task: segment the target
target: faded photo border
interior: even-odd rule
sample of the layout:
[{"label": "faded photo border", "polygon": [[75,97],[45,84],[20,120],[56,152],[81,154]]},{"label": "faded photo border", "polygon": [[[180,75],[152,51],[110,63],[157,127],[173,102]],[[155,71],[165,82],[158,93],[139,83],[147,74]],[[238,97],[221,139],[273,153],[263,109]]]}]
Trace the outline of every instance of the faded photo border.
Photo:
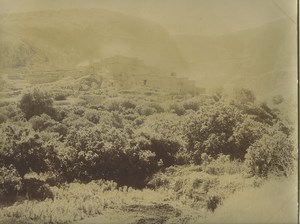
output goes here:
[{"label": "faded photo border", "polygon": [[0,0],[0,224],[69,223],[138,224],[265,223],[299,223],[299,0],[112,0]]}]

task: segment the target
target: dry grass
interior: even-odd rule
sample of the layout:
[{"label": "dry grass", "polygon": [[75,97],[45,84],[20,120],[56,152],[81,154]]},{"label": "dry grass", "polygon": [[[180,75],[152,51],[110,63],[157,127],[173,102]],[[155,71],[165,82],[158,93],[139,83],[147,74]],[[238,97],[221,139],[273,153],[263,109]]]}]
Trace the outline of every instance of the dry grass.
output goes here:
[{"label": "dry grass", "polygon": [[60,188],[52,188],[55,195],[54,199],[48,199],[44,201],[25,201],[20,203],[16,203],[12,206],[7,207],[0,209],[0,220],[3,219],[11,218],[19,221],[39,223],[68,223],[81,220],[85,218],[95,216],[100,214],[107,209],[117,209],[127,205],[146,204],[150,204],[154,202],[158,203],[163,201],[163,198],[161,194],[148,189],[140,190],[135,190],[127,187],[117,188],[115,183],[111,182],[104,182],[100,183],[93,182],[86,184],[73,183],[67,186]]}]

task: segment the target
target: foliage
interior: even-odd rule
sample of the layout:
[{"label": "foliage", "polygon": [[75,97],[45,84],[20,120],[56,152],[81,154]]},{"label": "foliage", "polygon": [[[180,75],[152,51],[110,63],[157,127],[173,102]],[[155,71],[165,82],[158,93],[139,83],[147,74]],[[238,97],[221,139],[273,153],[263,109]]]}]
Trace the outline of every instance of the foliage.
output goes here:
[{"label": "foliage", "polygon": [[197,113],[193,113],[186,116],[186,119],[184,129],[188,144],[188,148],[194,155],[194,160],[197,164],[201,162],[201,154],[206,153],[214,158],[221,153],[232,156],[234,158],[238,158],[240,155],[239,150],[234,143],[232,137],[236,126],[243,121],[243,116],[239,110],[232,106],[223,104],[208,105],[210,106],[201,107]]},{"label": "foliage", "polygon": [[244,164],[240,161],[235,160],[231,160],[229,155],[227,155],[219,154],[218,158],[214,159],[205,153],[204,152],[201,156],[202,161],[201,168],[203,171],[209,174],[213,175],[236,174],[242,173],[244,169]]},{"label": "foliage", "polygon": [[84,117],[89,121],[95,124],[97,124],[99,122],[100,116],[99,112],[97,110],[93,109],[87,109],[84,113]]},{"label": "foliage", "polygon": [[16,168],[18,172],[22,177],[31,170],[37,172],[42,172],[50,170],[54,168],[55,160],[55,148],[56,136],[47,134],[39,133],[35,132],[26,122],[22,125],[5,124],[3,128],[2,133],[3,138],[0,151],[0,163],[8,167],[12,165]]},{"label": "foliage", "polygon": [[274,174],[280,176],[287,176],[291,174],[293,170],[294,166],[295,156],[295,148],[292,142],[287,135],[281,132],[277,131],[273,131],[269,134],[264,134],[261,139],[258,140],[248,148],[246,156],[245,155],[246,160],[245,162],[249,169],[250,173],[256,175],[265,177],[270,174]]},{"label": "foliage", "polygon": [[178,156],[180,151],[185,151],[185,144],[181,127],[182,126],[180,118],[177,115],[165,113],[166,114],[153,115],[148,117],[145,122],[142,128],[138,129],[136,133],[139,137],[138,141],[136,141],[136,147],[140,150],[149,150],[154,153],[158,163],[161,160],[163,166],[166,167],[173,165],[177,163]]},{"label": "foliage", "polygon": [[174,103],[170,105],[169,110],[171,112],[176,114],[180,116],[180,115],[184,115],[185,114],[185,110],[183,106],[182,105],[177,103]]},{"label": "foliage", "polygon": [[28,121],[31,123],[32,127],[35,131],[46,131],[59,133],[61,136],[65,136],[67,133],[67,129],[66,125],[62,124],[61,123],[54,120],[49,116],[45,114],[43,114],[39,116],[34,116]]},{"label": "foliage", "polygon": [[167,168],[164,172],[159,172],[153,175],[149,182],[148,181],[148,186],[157,190],[162,189],[167,189],[170,191],[171,199],[179,201],[192,207],[198,208],[202,208],[213,211],[226,198],[234,192],[239,189],[244,188],[245,182],[242,177],[238,174],[234,174],[224,173],[226,176],[226,178],[218,178],[217,176],[213,175],[203,172],[201,167],[192,165],[190,166],[185,166],[171,167]]},{"label": "foliage", "polygon": [[[147,116],[157,113],[157,109],[156,111],[157,108],[154,104],[154,106],[150,104],[151,105],[146,105],[142,104],[144,105],[139,105],[136,107],[136,111],[141,115]],[[159,109],[160,111],[160,108]]]},{"label": "foliage", "polygon": [[50,185],[45,182],[47,182],[49,177],[47,173],[42,174],[38,174],[35,172],[30,172],[26,174],[25,173],[23,180],[23,186],[24,192],[28,200],[29,199],[44,200],[47,198],[52,198],[54,197],[53,193],[50,188]]},{"label": "foliage", "polygon": [[59,101],[66,100],[66,99],[68,95],[62,92],[58,93],[56,93],[54,97],[54,100]]},{"label": "foliage", "polygon": [[121,102],[121,106],[126,109],[135,109],[136,105],[133,101],[129,100],[123,100],[125,101]]},{"label": "foliage", "polygon": [[22,183],[21,178],[17,170],[11,165],[8,167],[1,167],[0,170],[0,201],[5,202],[9,201],[10,199],[12,202],[21,190],[22,188]]},{"label": "foliage", "polygon": [[[99,214],[108,206],[122,206],[129,201],[135,203],[136,194],[146,197],[145,191],[151,195],[164,195],[164,200],[179,202],[188,206],[213,211],[233,192],[242,188],[247,181],[253,179],[241,177],[246,169],[257,178],[273,175],[286,176],[292,172],[295,158],[294,147],[291,138],[293,131],[289,124],[281,120],[280,111],[276,111],[267,104],[256,101],[254,94],[247,89],[239,89],[230,97],[225,95],[221,90],[206,98],[197,97],[189,98],[183,95],[161,96],[154,93],[147,97],[141,94],[120,96],[116,93],[102,93],[99,103],[91,105],[86,101],[83,106],[77,104],[59,105],[54,110],[51,99],[48,94],[37,91],[24,95],[19,107],[9,103],[2,106],[2,116],[0,122],[0,188],[2,197],[26,195],[29,201],[3,209],[0,213],[6,217],[17,217],[24,216],[26,220],[40,221],[46,223],[72,222],[90,216]],[[139,191],[127,187],[143,188],[147,186],[155,189]],[[43,200],[37,203],[32,200]]]},{"label": "foliage", "polygon": [[245,104],[254,103],[256,99],[256,98],[254,94],[251,90],[243,88],[238,88],[240,89],[235,89],[233,93],[233,99],[237,101],[237,102],[241,104]]},{"label": "foliage", "polygon": [[184,102],[183,103],[183,107],[185,110],[189,110],[198,111],[200,107],[200,103],[199,100],[198,100],[192,99],[194,100],[188,100]]},{"label": "foliage", "polygon": [[7,117],[3,112],[0,112],[0,124],[4,123],[8,118]]},{"label": "foliage", "polygon": [[23,95],[19,106],[20,108],[24,113],[27,120],[31,118],[32,116],[36,115],[40,115],[43,113],[47,114],[50,116],[54,116],[55,111],[54,110],[53,106],[53,102],[51,98],[48,94],[35,89],[32,93],[28,93]]},{"label": "foliage", "polygon": [[25,120],[24,115],[24,114],[19,107],[15,104],[9,104],[1,108],[1,112],[3,117],[1,118],[3,122],[1,123],[3,123],[8,120],[17,122],[15,121]]}]

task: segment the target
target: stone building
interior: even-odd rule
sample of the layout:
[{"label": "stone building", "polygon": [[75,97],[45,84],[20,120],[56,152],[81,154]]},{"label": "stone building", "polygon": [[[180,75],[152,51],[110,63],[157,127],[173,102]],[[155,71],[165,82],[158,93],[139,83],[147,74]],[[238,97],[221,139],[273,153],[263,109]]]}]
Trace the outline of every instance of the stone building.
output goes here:
[{"label": "stone building", "polygon": [[136,58],[125,57],[121,56],[114,56],[94,65],[92,70],[95,71],[99,70],[104,71],[109,71],[109,74],[112,76],[115,83],[119,88],[124,89],[128,89],[138,87],[143,87],[148,88],[159,89],[175,93],[182,93],[201,94],[205,93],[205,89],[197,87],[195,83],[187,78],[183,77],[177,77],[176,73],[164,74],[160,73],[158,69],[148,66],[144,65],[143,61]]}]

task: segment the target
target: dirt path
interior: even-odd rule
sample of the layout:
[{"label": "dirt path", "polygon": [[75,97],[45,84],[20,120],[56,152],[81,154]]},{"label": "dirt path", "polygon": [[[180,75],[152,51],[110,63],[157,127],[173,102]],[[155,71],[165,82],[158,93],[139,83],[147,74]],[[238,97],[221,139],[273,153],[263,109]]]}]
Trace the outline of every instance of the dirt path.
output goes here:
[{"label": "dirt path", "polygon": [[76,223],[77,224],[120,224],[118,223],[127,224],[178,224],[183,223],[181,224],[186,224],[188,220],[188,217],[184,216],[180,210],[175,208],[168,204],[154,204],[152,205],[133,205],[125,206],[121,209],[116,210],[116,209],[105,210],[102,215],[90,218],[88,218]]}]

